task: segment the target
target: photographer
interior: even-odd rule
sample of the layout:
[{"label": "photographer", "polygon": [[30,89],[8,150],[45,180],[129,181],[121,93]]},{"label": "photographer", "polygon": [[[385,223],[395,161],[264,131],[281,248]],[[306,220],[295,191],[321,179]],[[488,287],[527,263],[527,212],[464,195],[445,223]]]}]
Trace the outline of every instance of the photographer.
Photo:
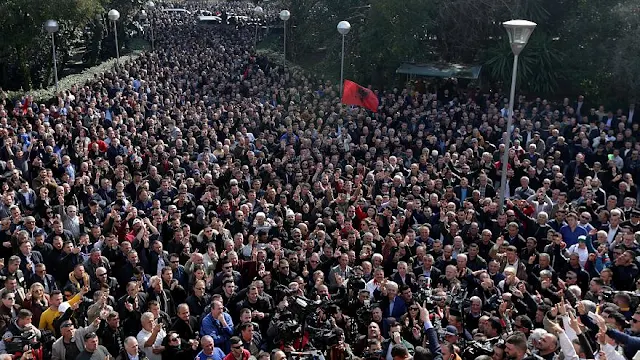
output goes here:
[{"label": "photographer", "polygon": [[345,342],[344,332],[340,329],[338,329],[337,333],[339,337],[337,344],[331,346],[329,350],[329,360],[350,360],[354,358],[354,355],[351,349],[350,345]]},{"label": "photographer", "polygon": [[23,309],[18,312],[16,319],[12,320],[6,331],[3,335],[0,344],[0,354],[6,354],[4,353],[15,354],[24,351],[24,346],[29,345],[35,350],[39,349],[39,345],[37,348],[33,344],[39,344],[42,335],[40,330],[32,324],[32,314],[29,310]]}]

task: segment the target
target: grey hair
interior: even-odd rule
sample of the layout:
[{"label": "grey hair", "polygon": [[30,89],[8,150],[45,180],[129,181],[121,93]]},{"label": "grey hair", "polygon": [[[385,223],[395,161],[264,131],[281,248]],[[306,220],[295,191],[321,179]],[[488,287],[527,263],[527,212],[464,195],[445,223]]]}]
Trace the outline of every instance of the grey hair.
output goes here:
[{"label": "grey hair", "polygon": [[132,340],[136,340],[137,341],[136,337],[132,336],[128,336],[130,337],[125,338],[124,343],[124,345],[128,345],[130,344]]},{"label": "grey hair", "polygon": [[150,312],[146,312],[142,314],[141,318],[141,322],[143,321],[150,320],[154,320],[155,318],[154,314]]}]

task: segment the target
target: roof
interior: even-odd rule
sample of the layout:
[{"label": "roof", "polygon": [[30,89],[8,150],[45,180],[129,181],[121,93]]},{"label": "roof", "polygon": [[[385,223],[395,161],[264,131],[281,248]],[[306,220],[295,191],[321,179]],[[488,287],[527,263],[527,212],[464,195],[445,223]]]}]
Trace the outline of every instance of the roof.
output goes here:
[{"label": "roof", "polygon": [[421,64],[403,63],[396,71],[396,73],[405,74],[424,76],[446,78],[454,78],[475,79],[479,78],[480,73],[482,66],[467,65],[451,63],[437,63]]},{"label": "roof", "polygon": [[198,16],[198,21],[203,22],[215,21],[216,22],[221,22],[222,20],[220,17],[216,16]]}]

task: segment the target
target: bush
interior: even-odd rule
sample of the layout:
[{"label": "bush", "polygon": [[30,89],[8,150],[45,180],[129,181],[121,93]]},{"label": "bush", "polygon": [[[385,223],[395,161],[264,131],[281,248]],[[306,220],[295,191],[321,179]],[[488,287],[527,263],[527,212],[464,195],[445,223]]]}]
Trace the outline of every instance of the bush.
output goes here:
[{"label": "bush", "polygon": [[[116,59],[115,58],[106,61],[96,66],[87,69],[80,73],[67,76],[59,80],[59,90],[64,91],[69,89],[74,85],[84,85],[89,80],[93,79],[96,74],[100,74],[111,70],[115,68]],[[7,98],[13,101],[22,99],[23,97],[28,95],[33,96],[33,101],[40,103],[49,101],[56,96],[55,89],[55,85],[48,88],[24,92],[18,91],[11,91],[7,92]],[[120,64],[125,64],[137,58],[140,54],[130,54],[132,55],[120,56]]]}]

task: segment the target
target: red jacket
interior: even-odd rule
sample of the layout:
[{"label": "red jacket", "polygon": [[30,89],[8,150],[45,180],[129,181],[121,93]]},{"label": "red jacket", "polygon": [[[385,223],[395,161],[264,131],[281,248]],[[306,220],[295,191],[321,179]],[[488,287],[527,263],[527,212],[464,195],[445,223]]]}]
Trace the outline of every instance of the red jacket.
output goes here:
[{"label": "red jacket", "polygon": [[[243,349],[242,359],[240,360],[248,360],[251,355],[249,351],[247,349]],[[223,360],[236,360],[236,359],[231,351],[230,353],[223,358]]]}]

